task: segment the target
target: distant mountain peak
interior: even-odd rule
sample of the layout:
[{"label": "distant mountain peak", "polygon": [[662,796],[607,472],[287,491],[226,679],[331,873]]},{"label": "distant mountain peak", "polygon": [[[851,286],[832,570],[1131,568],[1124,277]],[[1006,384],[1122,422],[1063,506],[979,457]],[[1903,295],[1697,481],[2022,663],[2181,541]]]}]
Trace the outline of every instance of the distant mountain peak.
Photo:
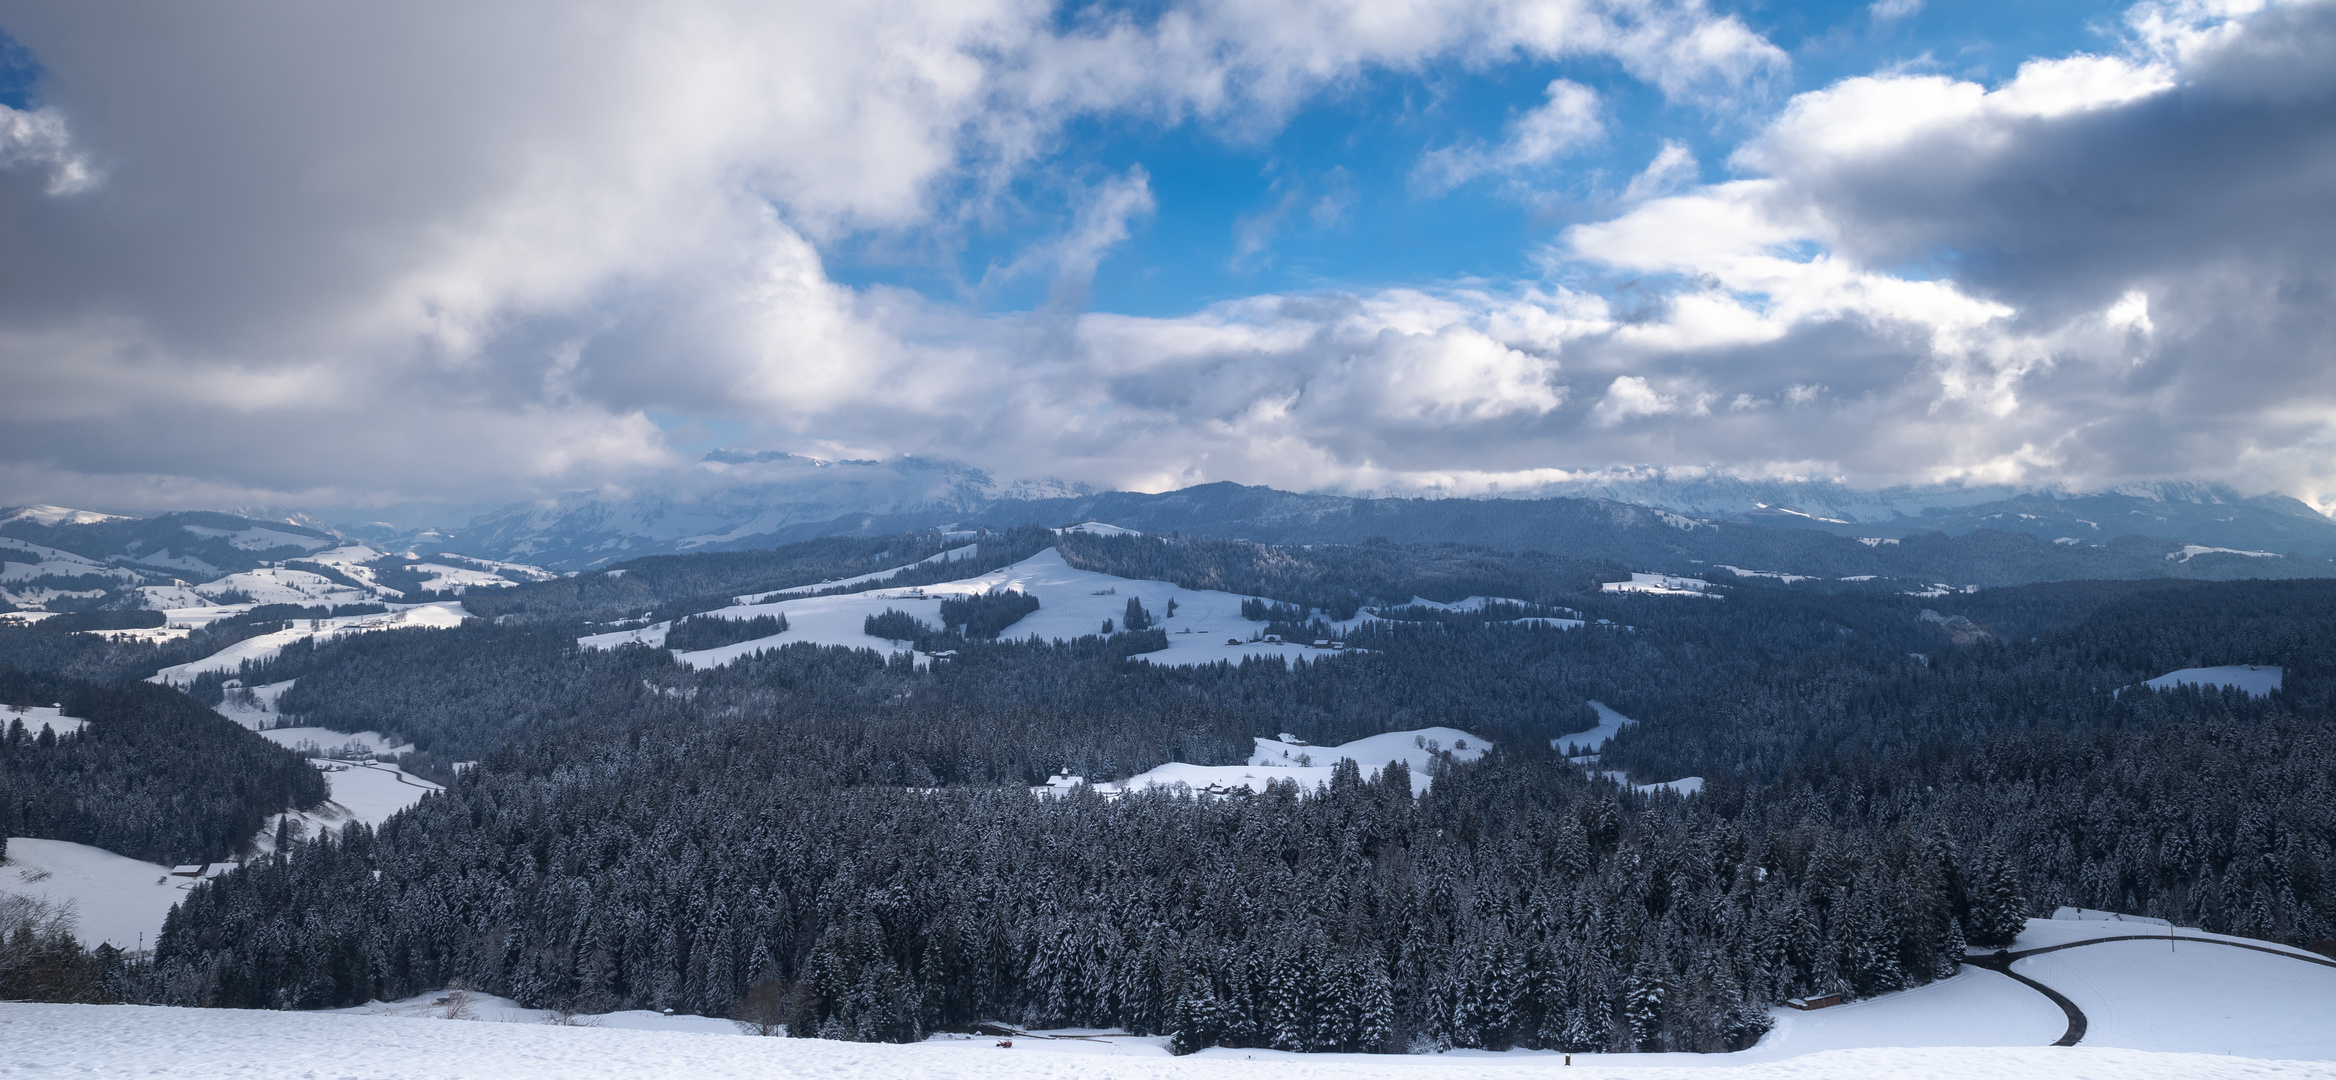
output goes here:
[{"label": "distant mountain peak", "polygon": [[130,520],[126,517],[98,512],[43,504],[0,508],[0,524],[24,521],[51,527],[63,524],[93,524],[108,521]]},{"label": "distant mountain peak", "polygon": [[765,546],[806,529],[820,530],[844,518],[890,518],[900,515],[964,517],[1000,501],[1074,497],[1094,493],[1088,486],[1052,478],[1000,482],[984,469],[959,461],[913,456],[885,459],[826,459],[790,451],[728,448],[709,452],[696,463],[625,491],[581,491],[507,507],[481,516],[453,534],[446,548],[574,570],[649,554]]},{"label": "distant mountain peak", "polygon": [[710,451],[701,458],[701,462],[725,464],[750,464],[786,460],[796,456],[784,451],[772,450],[750,451],[724,448]]}]

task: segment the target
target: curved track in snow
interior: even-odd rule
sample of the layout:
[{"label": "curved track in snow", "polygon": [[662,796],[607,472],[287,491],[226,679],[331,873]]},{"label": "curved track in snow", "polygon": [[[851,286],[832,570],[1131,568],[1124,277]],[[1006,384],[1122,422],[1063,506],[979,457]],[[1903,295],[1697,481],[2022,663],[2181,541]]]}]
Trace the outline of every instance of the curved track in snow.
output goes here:
[{"label": "curved track in snow", "polygon": [[2336,961],[2301,955],[2287,950],[2219,939],[2177,935],[2129,934],[2056,944],[2013,952],[1999,951],[1989,954],[1966,955],[1964,963],[2003,974],[2043,994],[2062,1009],[2068,1020],[2067,1030],[2053,1046],[2075,1046],[2084,1038],[2089,1026],[2088,1019],[2080,1008],[2068,997],[2036,980],[2012,970],[2013,963],[2029,957],[2086,946],[2125,941],[2179,941],[2221,945],[2255,951],[2336,969]]}]

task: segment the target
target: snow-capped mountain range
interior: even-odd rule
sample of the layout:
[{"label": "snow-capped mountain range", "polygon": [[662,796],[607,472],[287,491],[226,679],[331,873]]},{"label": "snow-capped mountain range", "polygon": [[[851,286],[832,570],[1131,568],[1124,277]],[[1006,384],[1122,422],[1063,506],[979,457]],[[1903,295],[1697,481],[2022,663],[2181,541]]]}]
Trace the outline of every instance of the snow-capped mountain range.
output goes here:
[{"label": "snow-capped mountain range", "polygon": [[976,514],[997,503],[1078,496],[1092,493],[1088,486],[1054,481],[1001,483],[982,470],[961,463],[909,457],[886,461],[821,459],[775,451],[716,451],[656,489],[575,492],[546,501],[516,504],[474,520],[437,543],[451,550],[564,569],[574,569],[643,555],[770,545],[775,539],[859,528],[843,519],[867,515],[946,519]]},{"label": "snow-capped mountain range", "polygon": [[[941,460],[833,461],[776,452],[718,451],[660,486],[575,493],[505,508],[437,537],[403,536],[396,541],[572,571],[648,554],[761,547],[815,536],[931,528],[974,519],[995,525],[1062,522],[1134,512],[1149,529],[1252,534],[1260,524],[1360,515],[1440,500],[1291,493],[1219,483],[1160,495],[1100,491],[1057,480],[1003,484],[979,468]],[[2286,495],[2247,496],[2230,487],[2189,481],[2152,481],[2088,492],[2049,487],[1939,485],[1861,490],[1833,480],[1753,480],[1647,469],[1617,471],[1495,499],[1451,500],[1458,517],[1473,516],[1460,505],[1583,500],[1643,507],[1699,522],[1759,524],[1864,537],[1898,538],[1926,531],[1958,535],[1986,529],[2069,543],[2099,544],[2125,535],[2219,548],[2336,557],[2336,521]]]},{"label": "snow-capped mountain range", "polygon": [[1755,522],[1822,529],[1846,535],[1897,537],[1928,531],[1958,534],[1985,529],[2094,543],[2127,534],[2276,552],[2336,555],[2336,522],[2298,499],[2281,495],[2248,496],[2229,486],[2195,481],[2167,480],[2138,481],[2087,491],[2052,485],[1929,485],[1860,490],[1834,480],[1762,480],[1646,469],[1617,471],[1535,488],[1532,498],[1593,498],[1656,508],[1703,520]]},{"label": "snow-capped mountain range", "polygon": [[[326,524],[308,516],[183,512],[140,518],[48,505],[0,509],[7,603],[26,608],[85,605],[127,582],[210,581],[233,574],[308,562],[349,543],[401,559],[451,559],[512,582],[548,571],[575,572],[647,555],[752,549],[828,535],[865,535],[979,524],[993,527],[1103,520],[1138,529],[1295,542],[1450,541],[1646,562],[1659,550],[1682,562],[1759,566],[1827,544],[1809,532],[1880,542],[1923,534],[2019,533],[2067,550],[2106,549],[2121,538],[2147,538],[2157,546],[2128,552],[2120,577],[2167,559],[2188,576],[2198,555],[2243,563],[2278,577],[2310,572],[2336,554],[2336,522],[2296,499],[2186,481],[2134,483],[2097,491],[1947,485],[1860,490],[1835,481],[1759,480],[1651,469],[1608,472],[1519,495],[1478,499],[1388,498],[1296,493],[1219,482],[1166,493],[1101,492],[1063,481],[1003,482],[969,464],[932,459],[832,460],[775,451],[717,451],[654,484],[580,492],[508,506],[452,528],[402,529],[376,523]],[[2024,575],[2101,576],[2108,571],[2071,565]],[[2273,566],[2296,554],[2314,566]]]}]

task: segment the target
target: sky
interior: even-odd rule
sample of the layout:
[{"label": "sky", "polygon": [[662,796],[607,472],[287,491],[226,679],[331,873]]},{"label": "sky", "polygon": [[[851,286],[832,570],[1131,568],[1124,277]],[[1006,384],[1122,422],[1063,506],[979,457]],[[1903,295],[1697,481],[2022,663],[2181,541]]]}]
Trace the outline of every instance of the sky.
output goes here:
[{"label": "sky", "polygon": [[1220,480],[1352,493],[1513,494],[1615,469],[1896,484],[2106,485],[2142,478],[2200,479],[2336,505],[2336,3],[1730,3],[1700,0],[1215,0],[1121,4],[948,0],[323,4],[286,2],[61,4],[0,0],[0,500],[140,511],[196,506],[443,507],[658,485],[714,448],[965,461],[998,476],[1155,491]]}]

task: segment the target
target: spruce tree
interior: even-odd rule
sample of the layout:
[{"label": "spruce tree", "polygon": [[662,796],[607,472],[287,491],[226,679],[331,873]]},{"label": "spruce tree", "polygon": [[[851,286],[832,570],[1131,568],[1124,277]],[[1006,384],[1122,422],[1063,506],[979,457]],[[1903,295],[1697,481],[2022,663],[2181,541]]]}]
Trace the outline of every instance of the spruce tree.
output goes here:
[{"label": "spruce tree", "polygon": [[1970,944],[1985,948],[2001,948],[2009,946],[2024,927],[2026,901],[2019,893],[2018,882],[2010,862],[1993,843],[1984,846],[1973,866],[1971,877],[1971,912],[1969,925],[1964,928],[1964,937]]}]

